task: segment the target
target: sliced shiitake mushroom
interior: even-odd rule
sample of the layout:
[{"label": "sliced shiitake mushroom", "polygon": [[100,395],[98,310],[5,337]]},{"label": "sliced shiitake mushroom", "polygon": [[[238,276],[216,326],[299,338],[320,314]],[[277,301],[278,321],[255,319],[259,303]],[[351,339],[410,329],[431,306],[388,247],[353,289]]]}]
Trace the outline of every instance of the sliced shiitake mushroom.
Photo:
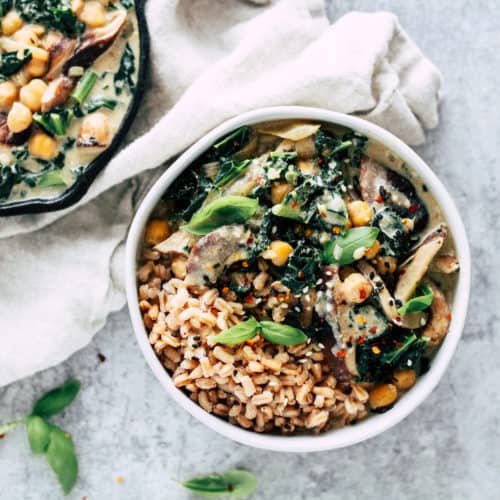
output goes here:
[{"label": "sliced shiitake mushroom", "polygon": [[161,242],[154,246],[154,250],[155,250],[165,255],[179,256],[179,255],[183,256],[187,258],[190,254],[186,251],[193,244],[196,239],[193,235],[183,230],[178,230],[171,235],[165,240]]},{"label": "sliced shiitake mushroom", "polygon": [[443,274],[453,274],[459,270],[460,266],[459,262],[456,256],[449,254],[443,254],[435,257],[432,263],[431,267],[431,271]]},{"label": "sliced shiitake mushroom", "polygon": [[432,290],[434,294],[434,298],[430,310],[430,319],[422,334],[425,337],[429,338],[429,345],[434,347],[439,345],[443,340],[447,333],[451,322],[451,311],[444,294],[436,284],[430,280],[426,280],[425,282]]},{"label": "sliced shiitake mushroom", "polygon": [[52,81],[61,74],[66,63],[73,54],[77,43],[77,39],[60,38],[49,48],[50,58],[50,64],[49,69],[45,77],[47,80]]},{"label": "sliced shiitake mushroom", "polygon": [[394,295],[396,299],[400,300],[403,303],[407,302],[413,295],[416,289],[428,270],[434,258],[442,247],[447,236],[447,230],[445,225],[439,225],[426,236],[418,247],[413,255],[400,270],[399,277]]},{"label": "sliced shiitake mushroom", "polygon": [[48,87],[41,99],[41,111],[45,113],[58,106],[64,104],[71,94],[76,85],[76,79],[62,75],[49,83]]}]

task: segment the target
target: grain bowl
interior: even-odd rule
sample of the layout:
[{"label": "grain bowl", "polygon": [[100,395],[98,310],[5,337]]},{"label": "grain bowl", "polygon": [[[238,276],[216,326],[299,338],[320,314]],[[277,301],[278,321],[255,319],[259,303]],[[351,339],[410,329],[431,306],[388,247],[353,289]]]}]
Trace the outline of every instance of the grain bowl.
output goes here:
[{"label": "grain bowl", "polygon": [[127,247],[127,292],[131,316],[140,347],[158,378],[178,403],[208,426],[237,441],[257,447],[283,451],[312,451],[347,446],[379,433],[404,418],[433,390],[450,360],[463,327],[468,298],[470,263],[467,241],[459,215],[441,183],[417,155],[389,133],[363,120],[319,109],[288,107],[256,110],[224,123],[194,145],[157,181],[140,206],[131,227]]}]

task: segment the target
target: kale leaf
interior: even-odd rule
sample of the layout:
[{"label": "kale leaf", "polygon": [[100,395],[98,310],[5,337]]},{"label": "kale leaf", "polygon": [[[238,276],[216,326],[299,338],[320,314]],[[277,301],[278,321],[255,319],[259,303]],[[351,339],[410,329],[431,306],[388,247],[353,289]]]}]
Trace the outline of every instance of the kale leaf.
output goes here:
[{"label": "kale leaf", "polygon": [[214,186],[218,188],[222,187],[231,181],[242,173],[250,163],[250,160],[225,160],[221,162],[217,172],[216,176],[214,180]]},{"label": "kale leaf", "polygon": [[129,43],[127,42],[121,59],[119,68],[114,77],[115,94],[120,96],[127,85],[132,94],[135,90],[135,83],[133,78],[135,71],[135,55]]},{"label": "kale leaf", "polygon": [[0,57],[0,80],[5,81],[7,77],[12,75],[18,71],[26,64],[32,59],[32,52],[28,49],[24,49],[21,59],[18,51],[10,52],[3,53]]},{"label": "kale leaf", "polygon": [[321,257],[319,250],[304,240],[300,240],[294,250],[281,277],[282,283],[290,289],[292,293],[301,293],[307,287],[315,283],[319,277]]},{"label": "kale leaf", "polygon": [[123,6],[124,7],[128,10],[134,7],[134,0],[120,0],[120,2]]},{"label": "kale leaf", "polygon": [[244,126],[239,128],[212,146],[209,150],[206,155],[209,160],[218,160],[231,158],[236,153],[243,148],[243,146],[247,144],[250,138],[250,127]]},{"label": "kale leaf", "polygon": [[71,8],[71,2],[68,0],[16,0],[15,5],[16,9],[25,20],[31,23],[41,24],[50,29],[62,32],[66,36],[74,38],[84,31],[84,26],[76,17]]},{"label": "kale leaf", "polygon": [[423,356],[428,342],[427,338],[419,337],[413,333],[411,334],[390,334],[379,337],[373,341],[366,341],[356,346],[356,362],[361,381],[377,383],[391,382],[394,370],[401,369],[413,369],[420,375],[426,368],[426,361]]},{"label": "kale leaf", "polygon": [[13,5],[13,0],[0,0],[0,19],[9,11],[12,9]]}]

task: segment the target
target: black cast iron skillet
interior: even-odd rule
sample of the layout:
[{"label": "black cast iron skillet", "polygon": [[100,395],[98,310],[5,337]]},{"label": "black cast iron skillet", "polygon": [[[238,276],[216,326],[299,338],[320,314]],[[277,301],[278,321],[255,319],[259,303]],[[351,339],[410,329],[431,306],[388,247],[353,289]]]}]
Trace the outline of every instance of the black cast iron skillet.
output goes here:
[{"label": "black cast iron skillet", "polygon": [[147,66],[149,55],[149,38],[144,9],[145,0],[136,0],[135,7],[138,23],[140,42],[139,65],[136,88],[128,109],[117,132],[109,146],[87,166],[85,170],[76,180],[74,184],[61,194],[55,197],[45,199],[35,198],[0,204],[0,216],[16,215],[34,213],[50,212],[66,208],[76,203],[83,197],[98,174],[103,170],[117,150],[129,129],[137,113],[140,101],[144,92]]}]

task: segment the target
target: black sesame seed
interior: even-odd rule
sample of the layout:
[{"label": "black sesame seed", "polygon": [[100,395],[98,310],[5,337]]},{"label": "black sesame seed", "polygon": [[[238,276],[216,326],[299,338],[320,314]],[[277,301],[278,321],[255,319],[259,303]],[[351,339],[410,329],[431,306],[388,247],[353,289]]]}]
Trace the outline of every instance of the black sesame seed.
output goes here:
[{"label": "black sesame seed", "polygon": [[398,299],[397,298],[395,302],[397,307],[401,307],[403,304],[401,300]]},{"label": "black sesame seed", "polygon": [[386,261],[384,263],[384,267],[388,269],[390,268],[390,263]]},{"label": "black sesame seed", "polygon": [[424,192],[428,192],[428,188],[425,183],[424,185],[423,183],[422,188]]},{"label": "black sesame seed", "polygon": [[369,277],[371,280],[375,277],[375,273],[374,272],[370,272]]},{"label": "black sesame seed", "polygon": [[389,301],[389,305],[392,307],[394,304],[394,300],[390,299]]}]

